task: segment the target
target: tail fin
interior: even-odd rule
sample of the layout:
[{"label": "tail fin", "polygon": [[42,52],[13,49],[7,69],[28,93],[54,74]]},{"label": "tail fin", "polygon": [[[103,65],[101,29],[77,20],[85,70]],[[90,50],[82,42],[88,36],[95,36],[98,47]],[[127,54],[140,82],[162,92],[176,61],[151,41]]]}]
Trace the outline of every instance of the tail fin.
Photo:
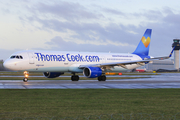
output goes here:
[{"label": "tail fin", "polygon": [[134,54],[136,54],[140,56],[148,56],[149,52],[150,43],[151,37],[151,33],[152,29],[147,29],[144,34],[138,45],[136,49],[133,53]]}]

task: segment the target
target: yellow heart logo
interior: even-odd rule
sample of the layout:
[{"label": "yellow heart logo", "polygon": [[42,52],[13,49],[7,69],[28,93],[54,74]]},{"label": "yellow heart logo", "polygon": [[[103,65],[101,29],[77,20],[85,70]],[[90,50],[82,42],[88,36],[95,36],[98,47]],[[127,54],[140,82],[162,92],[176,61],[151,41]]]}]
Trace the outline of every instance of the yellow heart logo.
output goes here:
[{"label": "yellow heart logo", "polygon": [[141,39],[145,47],[147,48],[150,43],[150,37],[149,37],[146,39],[143,35],[142,39]]}]

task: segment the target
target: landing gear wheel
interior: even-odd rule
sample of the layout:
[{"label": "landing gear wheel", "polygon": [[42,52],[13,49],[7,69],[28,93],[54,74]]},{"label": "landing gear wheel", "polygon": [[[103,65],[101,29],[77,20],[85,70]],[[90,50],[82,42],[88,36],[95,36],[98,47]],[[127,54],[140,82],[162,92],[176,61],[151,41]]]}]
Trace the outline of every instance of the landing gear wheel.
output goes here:
[{"label": "landing gear wheel", "polygon": [[79,80],[79,76],[77,75],[72,75],[71,78],[72,81],[78,81]]},{"label": "landing gear wheel", "polygon": [[98,81],[106,81],[106,77],[107,76],[103,75],[98,77]]},{"label": "landing gear wheel", "polygon": [[26,78],[23,78],[23,81],[26,82],[28,81],[29,73],[30,72],[24,71],[24,77]]},{"label": "landing gear wheel", "polygon": [[26,82],[28,81],[28,78],[23,78],[23,81]]}]

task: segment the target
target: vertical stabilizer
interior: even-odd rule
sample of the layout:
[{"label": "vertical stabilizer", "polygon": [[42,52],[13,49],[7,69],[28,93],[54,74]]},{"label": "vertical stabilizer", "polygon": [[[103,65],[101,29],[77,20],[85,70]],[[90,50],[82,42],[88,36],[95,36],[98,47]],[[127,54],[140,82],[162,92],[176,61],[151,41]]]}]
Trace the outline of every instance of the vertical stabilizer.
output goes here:
[{"label": "vertical stabilizer", "polygon": [[150,43],[151,39],[151,33],[152,29],[147,29],[144,34],[138,45],[136,49],[133,53],[134,54],[136,54],[140,56],[148,56],[149,52]]}]

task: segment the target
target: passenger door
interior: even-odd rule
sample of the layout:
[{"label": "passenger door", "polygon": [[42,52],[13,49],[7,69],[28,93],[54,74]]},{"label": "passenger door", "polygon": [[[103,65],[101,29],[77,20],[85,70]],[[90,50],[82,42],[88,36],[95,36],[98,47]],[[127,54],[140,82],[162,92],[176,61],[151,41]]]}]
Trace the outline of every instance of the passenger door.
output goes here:
[{"label": "passenger door", "polygon": [[34,59],[33,52],[28,52],[29,60],[29,64],[34,64]]}]

